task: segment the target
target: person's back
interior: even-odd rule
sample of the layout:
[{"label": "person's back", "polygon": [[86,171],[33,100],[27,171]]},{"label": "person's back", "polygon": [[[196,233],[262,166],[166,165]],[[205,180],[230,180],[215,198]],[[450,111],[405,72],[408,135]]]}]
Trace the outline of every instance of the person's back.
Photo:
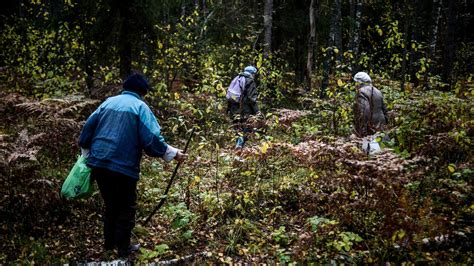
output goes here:
[{"label": "person's back", "polygon": [[370,106],[371,104],[371,113],[367,114],[371,117],[371,124],[376,131],[382,130],[387,123],[386,122],[385,107],[383,101],[383,96],[380,90],[375,87],[371,85],[367,85],[360,89],[360,93],[364,95],[368,100]]},{"label": "person's back", "polygon": [[382,131],[388,122],[385,106],[383,100],[383,96],[380,90],[379,90],[372,85],[370,77],[365,72],[360,72],[355,75],[354,80],[359,83],[361,83],[358,91],[356,101],[354,107],[354,129],[358,136],[362,137],[373,134],[378,131]]},{"label": "person's back", "polygon": [[252,66],[246,66],[244,71],[234,78],[230,85],[226,95],[228,102],[228,106],[227,110],[237,131],[236,148],[242,148],[247,140],[248,138],[248,133],[252,132],[252,129],[247,127],[245,123],[248,117],[252,115],[257,115],[259,112],[257,101],[258,94],[255,80],[255,76],[257,72],[256,68]]},{"label": "person's back", "polygon": [[257,71],[255,67],[249,66],[244,69],[244,72],[241,73],[235,78],[244,77],[245,81],[241,89],[241,93],[236,100],[228,98],[228,110],[230,117],[234,120],[240,114],[241,121],[246,119],[248,116],[257,114],[259,111],[257,100],[258,95],[257,92],[256,83],[254,77]]},{"label": "person's back", "polygon": [[[148,155],[162,157],[168,148],[160,134],[160,129],[150,110],[137,93],[125,90],[122,94],[109,98],[90,116],[94,117],[97,116],[97,123],[93,131],[94,137],[89,139],[87,129],[83,132],[80,145],[84,146],[88,146],[84,141],[90,139],[90,148],[91,152],[88,160],[88,164],[94,167],[99,167],[123,173],[138,179],[139,168],[143,148]],[[147,145],[154,138],[160,138],[153,146]]]},{"label": "person's back", "polygon": [[136,189],[140,170],[140,162],[143,150],[149,155],[155,157],[161,157],[166,161],[174,160],[183,161],[188,156],[177,149],[166,143],[160,133],[160,127],[155,117],[150,109],[142,99],[150,89],[148,82],[144,76],[134,73],[127,78],[123,85],[124,90],[120,95],[109,98],[96,109],[87,120],[80,135],[79,144],[87,160],[87,164],[91,169],[91,178],[96,181],[105,204],[104,223],[104,249],[108,251],[118,249],[119,257],[124,257],[138,250],[139,246],[130,244],[131,232],[135,224],[136,203],[137,197]]}]

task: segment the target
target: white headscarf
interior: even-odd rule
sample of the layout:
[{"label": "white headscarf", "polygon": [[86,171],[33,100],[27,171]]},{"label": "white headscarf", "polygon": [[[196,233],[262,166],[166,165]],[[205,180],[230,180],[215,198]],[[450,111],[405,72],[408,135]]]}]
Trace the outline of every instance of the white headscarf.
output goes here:
[{"label": "white headscarf", "polygon": [[359,72],[354,76],[353,80],[356,82],[363,83],[372,83],[372,81],[369,75],[365,72]]}]

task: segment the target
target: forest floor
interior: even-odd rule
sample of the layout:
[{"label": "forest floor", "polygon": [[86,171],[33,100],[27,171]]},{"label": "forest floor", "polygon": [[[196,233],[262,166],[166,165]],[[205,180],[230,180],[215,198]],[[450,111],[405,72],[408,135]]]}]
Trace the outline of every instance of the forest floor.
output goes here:
[{"label": "forest floor", "polygon": [[[266,119],[255,123],[259,130],[252,134],[242,150],[234,150],[235,135],[222,111],[222,103],[209,104],[206,98],[185,98],[180,105],[170,105],[167,111],[157,114],[165,136],[173,145],[181,148],[191,127],[198,128],[189,150],[190,157],[181,167],[164,206],[145,227],[140,225],[160,199],[175,165],[155,158],[144,157],[138,191],[137,223],[132,241],[142,244],[141,251],[134,257],[135,262],[262,263],[317,262],[321,263],[444,262],[472,263],[473,195],[472,121],[470,100],[442,94],[410,95],[410,103],[416,102],[421,104],[393,106],[393,116],[403,117],[392,124],[389,133],[393,140],[385,145],[381,153],[369,156],[360,149],[362,140],[350,135],[349,131],[331,132],[331,127],[323,123],[322,110],[307,106],[304,110],[276,108],[267,111]],[[97,189],[89,199],[68,201],[59,197],[60,187],[78,153],[76,141],[83,122],[100,102],[78,96],[38,101],[15,94],[1,93],[2,126],[0,130],[0,147],[2,182],[0,204],[2,217],[0,263],[58,263],[115,260],[117,255],[102,253],[102,201]],[[444,115],[446,105],[458,108]],[[419,113],[429,110],[428,121]],[[405,135],[412,128],[417,134]]]}]

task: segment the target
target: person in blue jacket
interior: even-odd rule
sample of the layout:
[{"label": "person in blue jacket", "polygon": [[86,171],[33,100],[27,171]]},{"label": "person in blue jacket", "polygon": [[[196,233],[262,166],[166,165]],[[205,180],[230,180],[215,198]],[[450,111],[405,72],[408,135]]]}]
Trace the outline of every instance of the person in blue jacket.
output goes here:
[{"label": "person in blue jacket", "polygon": [[104,246],[106,251],[117,249],[120,257],[125,257],[138,250],[139,246],[130,244],[131,232],[135,224],[136,202],[136,188],[139,177],[142,149],[148,156],[160,157],[167,161],[175,160],[183,161],[188,155],[166,143],[161,133],[160,127],[154,115],[148,106],[142,99],[150,89],[148,82],[142,74],[134,73],[127,78],[123,84],[123,90],[120,95],[109,98],[94,111],[87,120],[80,135],[79,142],[82,152],[87,158],[87,164],[91,169],[91,178],[96,181],[105,204],[104,231],[105,242]]}]

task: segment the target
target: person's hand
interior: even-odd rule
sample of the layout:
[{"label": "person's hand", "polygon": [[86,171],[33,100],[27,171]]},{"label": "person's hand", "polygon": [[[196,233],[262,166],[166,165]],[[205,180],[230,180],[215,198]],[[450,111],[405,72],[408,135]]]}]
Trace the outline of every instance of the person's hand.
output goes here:
[{"label": "person's hand", "polygon": [[182,162],[188,158],[188,154],[185,153],[184,154],[182,150],[178,150],[178,153],[177,151],[175,158],[174,156],[174,160],[179,161],[177,162]]},{"label": "person's hand", "polygon": [[81,155],[86,158],[88,158],[88,157],[90,153],[90,149],[85,149],[81,147],[80,150],[81,148]]}]

